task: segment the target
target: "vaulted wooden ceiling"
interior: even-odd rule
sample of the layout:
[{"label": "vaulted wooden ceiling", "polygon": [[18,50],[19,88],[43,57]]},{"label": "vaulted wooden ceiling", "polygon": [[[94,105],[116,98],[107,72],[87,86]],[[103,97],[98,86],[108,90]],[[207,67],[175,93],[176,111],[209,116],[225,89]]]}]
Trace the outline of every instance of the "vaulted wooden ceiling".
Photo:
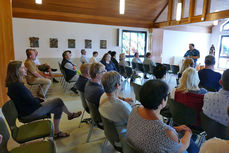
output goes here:
[{"label": "vaulted wooden ceiling", "polygon": [[89,23],[124,26],[143,27],[151,27],[154,20],[162,10],[168,2],[168,0],[126,0],[125,7],[125,15],[119,15],[119,0],[43,0],[42,5],[35,4],[35,0],[13,0],[13,16],[16,17],[38,19],[65,21],[76,22]]}]

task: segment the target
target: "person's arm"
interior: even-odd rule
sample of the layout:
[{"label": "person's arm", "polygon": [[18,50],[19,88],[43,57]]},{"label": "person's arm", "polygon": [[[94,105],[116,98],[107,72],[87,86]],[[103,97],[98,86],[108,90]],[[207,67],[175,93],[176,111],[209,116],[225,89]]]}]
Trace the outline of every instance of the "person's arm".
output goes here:
[{"label": "person's arm", "polygon": [[194,50],[197,52],[195,52],[196,56],[191,56],[190,58],[196,59],[200,58],[200,54],[198,50]]},{"label": "person's arm", "polygon": [[76,71],[76,66],[71,64],[72,63],[66,63],[64,66],[65,68],[73,71]]}]

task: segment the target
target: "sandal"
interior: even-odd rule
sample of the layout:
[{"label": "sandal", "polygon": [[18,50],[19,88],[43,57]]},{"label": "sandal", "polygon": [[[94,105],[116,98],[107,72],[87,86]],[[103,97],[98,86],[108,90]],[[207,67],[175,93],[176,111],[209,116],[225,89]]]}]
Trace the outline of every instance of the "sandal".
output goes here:
[{"label": "sandal", "polygon": [[71,135],[69,133],[61,132],[61,131],[55,134],[54,135],[53,139],[55,139],[55,140],[60,138],[69,137]]},{"label": "sandal", "polygon": [[80,111],[76,113],[72,113],[69,117],[68,115],[68,120],[71,120],[78,117],[82,114],[82,111]]}]

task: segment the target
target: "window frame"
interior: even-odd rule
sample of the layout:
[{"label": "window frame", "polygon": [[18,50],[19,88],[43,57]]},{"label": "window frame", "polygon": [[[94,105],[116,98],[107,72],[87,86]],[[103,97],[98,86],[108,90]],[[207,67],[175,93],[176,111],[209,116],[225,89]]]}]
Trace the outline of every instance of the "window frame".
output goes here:
[{"label": "window frame", "polygon": [[229,21],[226,21],[226,23],[224,23],[222,27],[222,31],[229,31],[229,28],[228,30],[224,30],[224,27],[229,24]]},{"label": "window frame", "polygon": [[[219,56],[219,58],[229,58],[229,56],[221,56],[222,46],[222,41],[223,37],[229,37],[229,35],[221,35],[220,42]],[[228,31],[229,31],[229,30],[228,29]]]},{"label": "window frame", "polygon": [[[140,59],[141,57],[145,57],[147,45],[147,31],[141,31],[127,30],[122,30],[122,37],[121,41],[122,39],[121,46],[121,53],[124,53],[122,49],[123,47],[123,32],[138,33],[144,33],[145,35],[145,42],[144,51],[144,55],[139,55]],[[126,52],[125,54],[127,58],[130,58],[135,56],[133,55],[126,55]]]}]

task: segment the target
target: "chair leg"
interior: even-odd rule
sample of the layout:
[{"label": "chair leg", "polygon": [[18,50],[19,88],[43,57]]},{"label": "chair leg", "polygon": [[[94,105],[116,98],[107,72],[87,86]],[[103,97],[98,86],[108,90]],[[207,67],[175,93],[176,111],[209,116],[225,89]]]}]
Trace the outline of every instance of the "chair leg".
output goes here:
[{"label": "chair leg", "polygon": [[109,139],[105,138],[104,142],[101,148],[101,153],[106,153],[104,151],[106,150],[104,150],[106,145],[107,145],[108,141],[108,140]]},{"label": "chair leg", "polygon": [[40,88],[42,93],[44,97],[45,100],[46,98],[46,94],[45,94],[43,89],[40,84],[39,87]]},{"label": "chair leg", "polygon": [[32,86],[34,85],[31,85],[29,90],[32,92],[31,89],[32,91]]},{"label": "chair leg", "polygon": [[80,128],[81,122],[82,124],[83,116],[84,118],[85,108],[82,114],[80,122],[78,127]]},{"label": "chair leg", "polygon": [[88,143],[90,138],[93,131],[94,126],[94,122],[92,120],[91,125],[87,138],[86,143]]}]

